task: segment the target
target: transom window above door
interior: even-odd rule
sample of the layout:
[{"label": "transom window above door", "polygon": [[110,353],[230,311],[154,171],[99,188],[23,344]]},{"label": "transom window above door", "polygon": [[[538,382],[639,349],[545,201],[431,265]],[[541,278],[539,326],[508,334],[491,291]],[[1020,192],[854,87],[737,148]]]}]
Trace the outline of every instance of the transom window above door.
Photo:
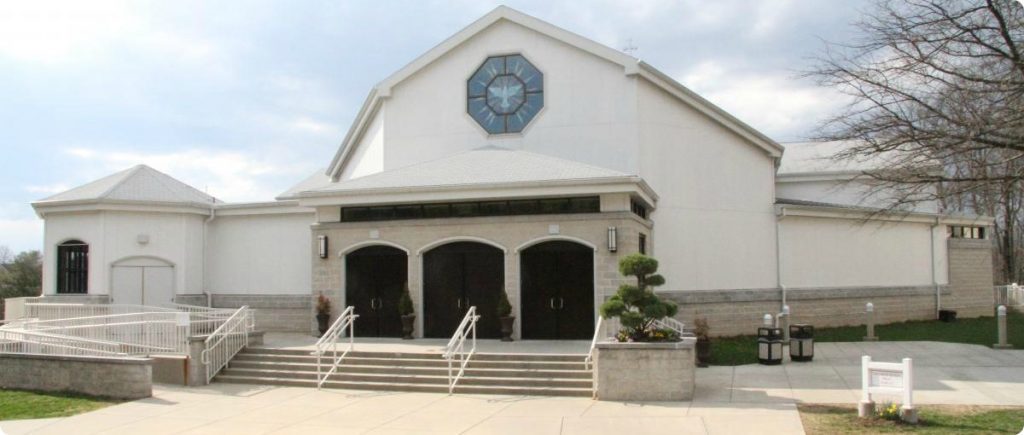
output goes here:
[{"label": "transom window above door", "polygon": [[488,57],[467,82],[467,112],[489,134],[518,133],[534,118],[544,105],[543,88],[543,74],[520,54]]}]

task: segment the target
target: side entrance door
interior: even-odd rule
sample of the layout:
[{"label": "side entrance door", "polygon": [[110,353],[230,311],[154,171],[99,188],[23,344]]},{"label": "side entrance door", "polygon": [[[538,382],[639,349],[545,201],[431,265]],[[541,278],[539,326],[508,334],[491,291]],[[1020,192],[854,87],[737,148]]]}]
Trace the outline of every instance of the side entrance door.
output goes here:
[{"label": "side entrance door", "polygon": [[156,306],[174,302],[174,268],[171,264],[158,259],[150,258],[135,258],[117,262],[111,269],[111,297],[113,303]]},{"label": "side entrance door", "polygon": [[402,250],[387,246],[369,246],[352,252],[346,255],[346,304],[354,307],[355,314],[359,315],[355,322],[355,333],[357,337],[400,337],[402,332],[400,315],[398,309],[398,302],[407,282],[407,254]]}]

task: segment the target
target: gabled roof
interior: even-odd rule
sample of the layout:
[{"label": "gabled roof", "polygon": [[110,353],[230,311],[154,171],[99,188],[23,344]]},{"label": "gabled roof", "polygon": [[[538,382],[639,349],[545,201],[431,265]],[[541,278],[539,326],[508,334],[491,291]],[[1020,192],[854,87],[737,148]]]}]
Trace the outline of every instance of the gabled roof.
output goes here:
[{"label": "gabled roof", "polygon": [[300,193],[299,198],[328,196],[343,194],[427,191],[497,187],[579,185],[610,183],[638,183],[651,198],[657,197],[640,177],[577,162],[534,153],[489,146],[430,161],[343,181]]},{"label": "gabled roof", "polygon": [[587,38],[502,5],[498,7],[453,35],[385,79],[372,88],[347,134],[327,169],[326,174],[336,180],[348,155],[356,145],[372,118],[379,108],[381,100],[390,96],[393,87],[492,25],[502,20],[508,21],[532,30],[591,54],[622,66],[626,75],[639,75],[700,112],[764,150],[774,157],[781,157],[783,149],[779,144],[701,97],[665,74],[636,58]]},{"label": "gabled roof", "polygon": [[198,206],[208,208],[217,202],[214,198],[172,177],[145,165],[138,165],[131,168],[108,176],[69,190],[43,199],[33,203],[36,208],[50,206],[95,203],[101,202],[118,203],[141,203],[148,204]]}]

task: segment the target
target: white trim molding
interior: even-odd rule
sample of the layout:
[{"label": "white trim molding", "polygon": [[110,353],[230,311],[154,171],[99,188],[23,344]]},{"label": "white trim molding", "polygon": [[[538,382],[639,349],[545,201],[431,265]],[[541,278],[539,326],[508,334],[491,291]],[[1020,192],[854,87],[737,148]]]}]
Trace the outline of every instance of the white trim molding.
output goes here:
[{"label": "white trim molding", "polygon": [[576,237],[561,235],[549,235],[536,238],[528,241],[518,246],[513,250],[513,254],[517,255],[523,250],[538,244],[550,241],[567,241],[572,242],[586,246],[597,252],[598,251],[598,247],[587,241]]},{"label": "white trim molding", "polygon": [[416,251],[416,256],[421,256],[426,252],[433,249],[450,243],[461,242],[476,242],[492,246],[501,250],[504,254],[508,255],[508,249],[504,246],[494,241],[480,237],[472,236],[454,236],[440,239],[427,244]]}]

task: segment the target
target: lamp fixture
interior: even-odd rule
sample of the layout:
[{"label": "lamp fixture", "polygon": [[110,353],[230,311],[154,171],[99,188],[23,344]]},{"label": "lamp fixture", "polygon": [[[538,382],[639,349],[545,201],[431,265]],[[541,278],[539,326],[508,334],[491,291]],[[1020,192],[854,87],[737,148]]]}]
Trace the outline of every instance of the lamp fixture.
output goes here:
[{"label": "lamp fixture", "polygon": [[607,243],[609,252],[617,252],[617,228],[613,226],[608,228],[608,239]]},{"label": "lamp fixture", "polygon": [[325,235],[318,235],[318,254],[321,259],[326,259],[328,256],[328,237]]}]

